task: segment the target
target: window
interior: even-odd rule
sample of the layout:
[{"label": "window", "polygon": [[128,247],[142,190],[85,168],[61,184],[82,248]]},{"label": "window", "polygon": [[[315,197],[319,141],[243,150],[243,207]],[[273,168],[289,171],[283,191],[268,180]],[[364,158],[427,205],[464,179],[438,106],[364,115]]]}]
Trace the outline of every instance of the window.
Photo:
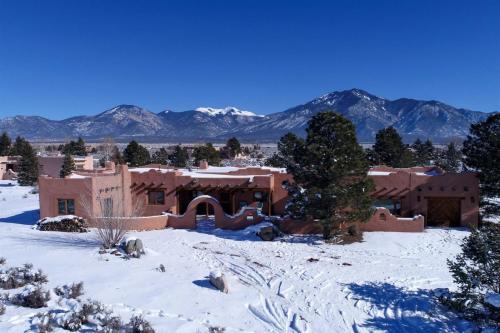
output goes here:
[{"label": "window", "polygon": [[148,194],[148,204],[151,205],[164,205],[165,201],[164,195],[164,191],[149,191]]},{"label": "window", "polygon": [[74,199],[57,199],[58,203],[58,214],[61,215],[68,215],[75,214],[75,206]]},{"label": "window", "polygon": [[378,200],[374,200],[373,205],[375,207],[381,207],[386,208],[392,213],[390,214],[400,215],[401,211],[401,202],[400,200],[382,199],[376,199]]}]

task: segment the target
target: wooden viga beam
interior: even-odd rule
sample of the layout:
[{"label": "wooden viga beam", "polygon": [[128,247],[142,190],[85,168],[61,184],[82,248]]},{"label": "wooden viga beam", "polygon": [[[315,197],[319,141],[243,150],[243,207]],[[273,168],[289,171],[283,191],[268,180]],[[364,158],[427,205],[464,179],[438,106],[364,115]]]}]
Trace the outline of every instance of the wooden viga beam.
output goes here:
[{"label": "wooden viga beam", "polygon": [[405,188],[389,196],[389,198],[396,198],[400,196],[406,192],[407,191],[409,191],[409,188]]},{"label": "wooden viga beam", "polygon": [[397,187],[393,187],[393,188],[387,191],[387,192],[380,193],[376,196],[379,198],[388,198],[390,197],[390,193],[391,193],[397,190],[398,189]]},{"label": "wooden viga beam", "polygon": [[384,187],[380,189],[371,193],[372,196],[378,197],[380,193],[381,193],[387,190],[387,189],[388,188]]},{"label": "wooden viga beam", "polygon": [[152,187],[154,184],[154,182],[151,183],[143,188],[137,192],[137,194],[141,194],[146,191],[152,189]]},{"label": "wooden viga beam", "polygon": [[137,191],[141,188],[146,185],[143,181],[142,183],[137,186],[132,190]]}]

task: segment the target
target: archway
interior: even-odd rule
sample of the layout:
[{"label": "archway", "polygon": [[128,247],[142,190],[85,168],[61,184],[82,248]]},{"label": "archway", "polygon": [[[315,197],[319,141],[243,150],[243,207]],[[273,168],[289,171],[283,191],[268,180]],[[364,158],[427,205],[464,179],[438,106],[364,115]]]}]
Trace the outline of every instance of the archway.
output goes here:
[{"label": "archway", "polygon": [[216,218],[214,213],[215,209],[211,202],[199,202],[194,209],[196,213],[195,218],[196,229],[200,231],[210,231],[216,228]]}]

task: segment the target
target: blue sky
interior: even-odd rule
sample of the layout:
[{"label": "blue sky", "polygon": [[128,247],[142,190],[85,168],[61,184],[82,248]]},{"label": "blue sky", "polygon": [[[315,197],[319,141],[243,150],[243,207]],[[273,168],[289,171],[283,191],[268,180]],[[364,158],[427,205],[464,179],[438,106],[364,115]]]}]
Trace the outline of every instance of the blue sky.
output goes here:
[{"label": "blue sky", "polygon": [[484,111],[500,111],[500,1],[353,1],[156,1],[46,1],[0,0],[0,116],[23,115],[39,115],[55,119],[84,114],[95,114],[119,104],[136,104],[157,113],[166,109],[181,111],[201,106],[221,107],[231,105],[261,114],[276,112],[308,101],[327,92],[357,87],[390,99],[405,97],[440,100],[455,106]]}]

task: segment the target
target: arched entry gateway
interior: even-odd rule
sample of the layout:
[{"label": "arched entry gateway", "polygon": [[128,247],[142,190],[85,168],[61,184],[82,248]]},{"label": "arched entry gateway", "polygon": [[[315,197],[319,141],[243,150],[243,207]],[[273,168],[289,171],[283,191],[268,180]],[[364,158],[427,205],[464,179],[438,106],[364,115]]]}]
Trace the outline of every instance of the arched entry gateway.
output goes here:
[{"label": "arched entry gateway", "polygon": [[[236,215],[229,215],[225,213],[221,205],[217,199],[208,195],[202,195],[193,199],[188,205],[185,213],[181,215],[169,214],[167,225],[174,228],[185,228],[194,229],[200,227],[206,227],[215,228],[230,229],[234,230],[244,228],[250,225],[258,223],[264,219],[263,215],[259,214],[258,209],[254,207],[244,207]],[[206,215],[207,210],[205,210],[205,215],[196,213],[199,207],[207,207],[208,204],[208,214],[210,221],[207,222],[201,221]],[[213,209],[213,215],[211,213]]]},{"label": "arched entry gateway", "polygon": [[196,229],[203,231],[208,231],[212,230],[216,228],[215,220],[215,216],[214,214],[215,210],[212,204],[208,202],[203,202],[198,204],[195,209],[196,213],[195,217],[196,225]]}]

